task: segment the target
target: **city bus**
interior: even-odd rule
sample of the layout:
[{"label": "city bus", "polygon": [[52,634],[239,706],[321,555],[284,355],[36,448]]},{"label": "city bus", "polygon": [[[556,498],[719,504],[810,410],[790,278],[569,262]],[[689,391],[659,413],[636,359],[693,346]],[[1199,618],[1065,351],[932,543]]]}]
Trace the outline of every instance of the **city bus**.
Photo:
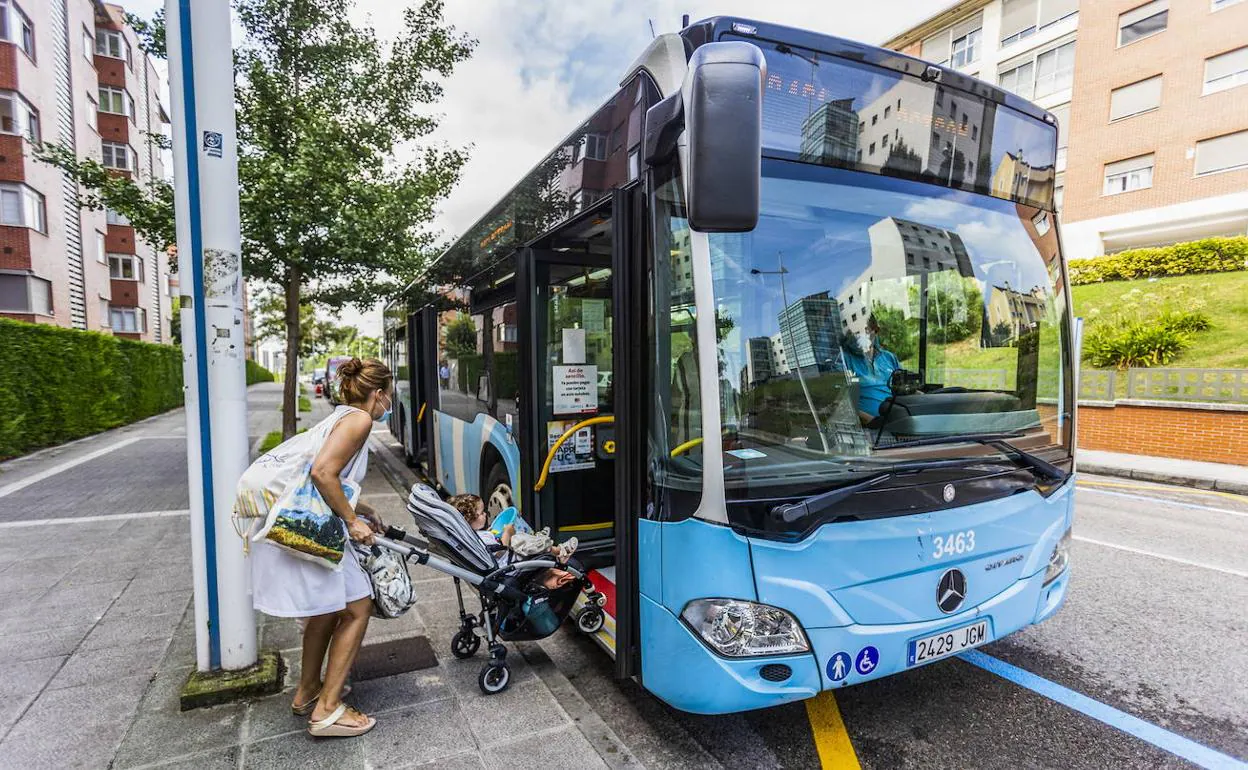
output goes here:
[{"label": "city bus", "polygon": [[403,381],[391,426],[412,462],[446,493],[478,492],[494,513],[514,504],[535,527],[549,527],[556,541],[578,536],[581,557],[606,599],[605,616],[576,615],[615,656],[615,670],[682,711],[724,713],[777,705],[933,663],[1049,618],[1066,596],[1074,482],[1073,327],[1054,200],[1057,125],[1053,115],[991,84],[899,53],[759,21],[717,16],[655,39],[623,76],[617,91],[444,253],[435,302],[420,278],[386,309],[386,352]]}]

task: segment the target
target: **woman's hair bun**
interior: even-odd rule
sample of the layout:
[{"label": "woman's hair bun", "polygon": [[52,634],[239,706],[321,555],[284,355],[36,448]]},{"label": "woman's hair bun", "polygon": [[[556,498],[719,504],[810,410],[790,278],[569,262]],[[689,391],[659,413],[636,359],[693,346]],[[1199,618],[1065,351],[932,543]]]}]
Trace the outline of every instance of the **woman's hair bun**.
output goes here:
[{"label": "woman's hair bun", "polygon": [[357,357],[352,357],[350,360],[340,365],[338,369],[339,375],[343,377],[349,377],[353,378],[358,376],[361,372],[363,368],[363,361]]}]

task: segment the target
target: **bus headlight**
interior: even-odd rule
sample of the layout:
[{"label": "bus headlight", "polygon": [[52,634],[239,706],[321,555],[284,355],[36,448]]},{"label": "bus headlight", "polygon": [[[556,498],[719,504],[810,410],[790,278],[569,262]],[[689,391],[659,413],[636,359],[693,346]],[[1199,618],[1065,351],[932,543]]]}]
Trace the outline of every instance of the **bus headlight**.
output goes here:
[{"label": "bus headlight", "polygon": [[798,621],[788,612],[771,606],[747,601],[730,599],[698,599],[689,603],[681,613],[682,619],[716,652],[728,657],[744,657],[798,653],[810,651],[810,645]]},{"label": "bus headlight", "polygon": [[1067,530],[1052,552],[1046,571],[1044,579],[1044,585],[1049,584],[1063,573],[1068,566],[1069,558],[1069,551],[1071,540],[1071,531]]}]

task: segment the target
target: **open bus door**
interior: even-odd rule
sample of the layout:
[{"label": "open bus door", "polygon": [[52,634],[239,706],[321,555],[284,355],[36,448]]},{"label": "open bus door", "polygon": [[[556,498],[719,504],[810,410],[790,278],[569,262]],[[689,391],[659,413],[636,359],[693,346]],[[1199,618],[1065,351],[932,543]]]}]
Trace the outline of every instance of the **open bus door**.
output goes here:
[{"label": "open bus door", "polygon": [[408,459],[418,467],[422,467],[428,478],[436,479],[435,459],[436,454],[432,440],[433,412],[439,407],[436,352],[437,346],[437,314],[433,307],[425,307],[411,314],[408,325],[409,360],[411,364],[410,376],[412,419],[412,443]]}]

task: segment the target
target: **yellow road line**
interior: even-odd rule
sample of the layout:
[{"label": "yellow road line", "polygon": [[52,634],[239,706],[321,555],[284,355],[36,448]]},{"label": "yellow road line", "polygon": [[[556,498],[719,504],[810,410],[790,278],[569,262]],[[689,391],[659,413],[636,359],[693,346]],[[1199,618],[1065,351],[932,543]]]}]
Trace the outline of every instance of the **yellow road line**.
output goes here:
[{"label": "yellow road line", "polygon": [[1094,481],[1079,479],[1076,484],[1080,486],[1095,486],[1130,489],[1158,492],[1167,492],[1173,494],[1189,494],[1219,496],[1245,502],[1245,496],[1216,490],[1209,490],[1184,487],[1176,489],[1162,485],[1152,484],[1139,484],[1112,482]]},{"label": "yellow road line", "polygon": [[833,691],[823,691],[816,697],[805,701],[808,716],[812,729],[815,744],[819,755],[822,768],[841,770],[860,770],[860,764],[841,717]]}]

